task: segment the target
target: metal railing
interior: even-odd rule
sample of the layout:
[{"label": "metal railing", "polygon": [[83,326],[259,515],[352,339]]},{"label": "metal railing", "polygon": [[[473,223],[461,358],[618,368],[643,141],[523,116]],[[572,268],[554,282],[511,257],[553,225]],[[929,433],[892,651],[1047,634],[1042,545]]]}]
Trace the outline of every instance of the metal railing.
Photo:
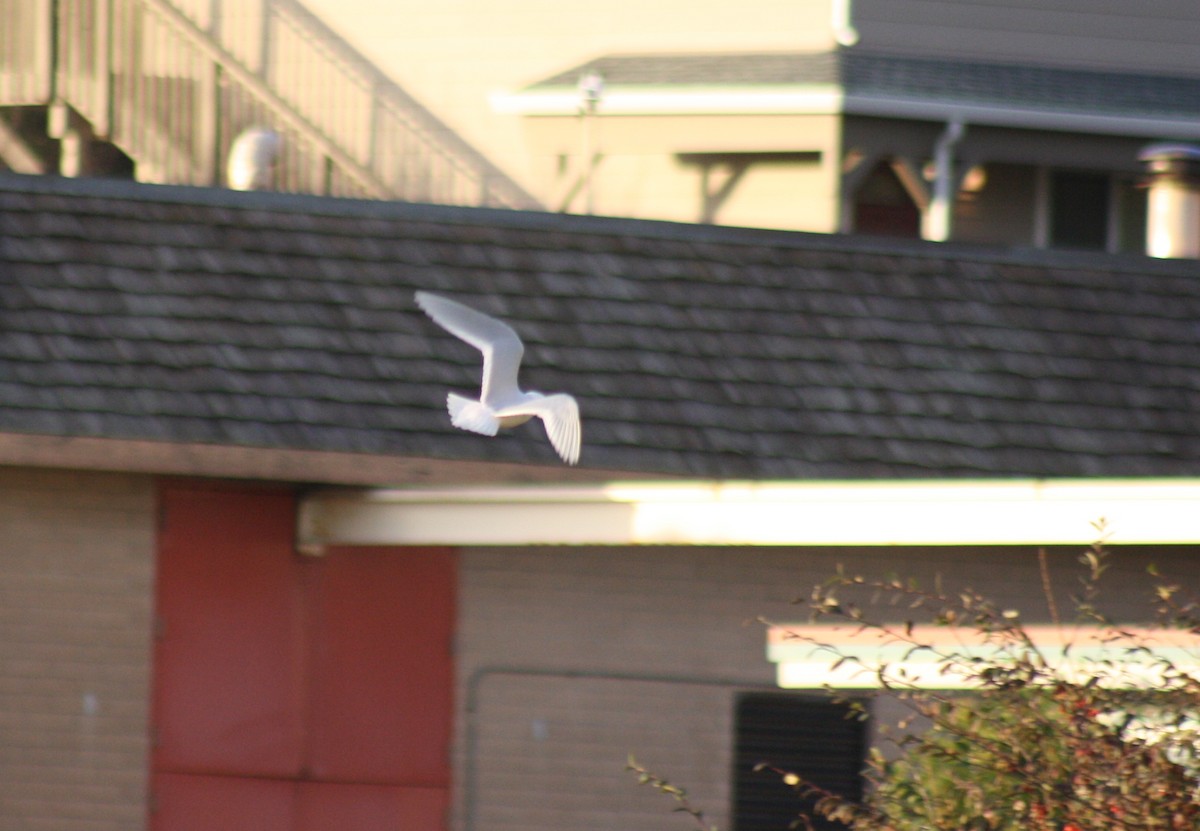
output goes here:
[{"label": "metal railing", "polygon": [[269,126],[284,138],[274,186],[279,190],[453,204],[537,208],[537,201],[294,0],[47,0],[0,0],[0,106],[64,102],[81,115],[98,137],[111,141],[136,161],[138,179],[161,183],[214,185],[224,183],[223,162],[236,135],[250,126]]},{"label": "metal railing", "polygon": [[52,0],[0,0],[0,105],[18,106],[46,104],[52,92],[53,54]]}]

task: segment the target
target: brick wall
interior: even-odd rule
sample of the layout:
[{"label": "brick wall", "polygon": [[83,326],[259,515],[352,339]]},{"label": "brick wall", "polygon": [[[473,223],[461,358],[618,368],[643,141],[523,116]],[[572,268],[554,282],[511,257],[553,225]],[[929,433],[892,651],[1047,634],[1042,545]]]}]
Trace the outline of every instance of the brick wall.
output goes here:
[{"label": "brick wall", "polygon": [[134,829],[144,827],[147,760],[154,527],[152,482],[146,477],[82,473],[0,469],[0,828],[4,830]]},{"label": "brick wall", "polygon": [[[559,831],[563,828],[603,831],[665,831],[688,828],[687,819],[670,815],[671,802],[636,783],[623,769],[628,754],[686,788],[715,824],[729,830],[734,697],[739,689],[773,688],[774,670],[765,657],[765,630],[755,619],[759,614],[780,621],[805,620],[805,613],[788,602],[832,574],[837,562],[869,575],[910,574],[930,585],[935,574],[945,575],[947,585],[967,584],[986,589],[1002,602],[1020,607],[1030,620],[1047,617],[1035,550],[826,550],[641,548],[637,549],[478,549],[465,551],[461,559],[456,831]],[[1149,559],[1195,586],[1188,551],[1128,552],[1118,560],[1109,584],[1121,589],[1111,597],[1128,611],[1138,607],[1145,595],[1134,590]],[[1065,608],[1075,584],[1075,549],[1050,554],[1059,606]]]}]

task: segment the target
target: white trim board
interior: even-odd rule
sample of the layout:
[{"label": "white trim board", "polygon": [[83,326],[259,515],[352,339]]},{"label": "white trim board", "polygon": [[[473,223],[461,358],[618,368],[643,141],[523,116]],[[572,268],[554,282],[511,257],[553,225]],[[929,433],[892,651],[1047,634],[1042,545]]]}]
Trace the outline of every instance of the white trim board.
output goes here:
[{"label": "white trim board", "polygon": [[315,554],[329,546],[511,545],[895,546],[1088,544],[1098,537],[1096,522],[1103,520],[1113,544],[1200,544],[1200,479],[1111,480],[996,480],[885,482],[614,482],[606,485],[330,490],[311,491],[300,499],[298,547]]},{"label": "white trim board", "polygon": [[[1015,639],[1006,640],[965,625],[955,627],[919,624],[909,629],[897,623],[893,632],[855,625],[797,623],[774,625],[768,630],[767,659],[776,665],[777,685],[788,689],[818,689],[823,687],[868,689],[879,688],[885,679],[893,688],[966,689],[981,687],[973,661],[977,659],[1015,667],[1015,658],[1032,654]],[[1053,677],[1116,688],[1161,688],[1167,684],[1163,660],[1175,668],[1193,674],[1198,670],[1196,651],[1200,638],[1189,631],[1126,626],[1114,628],[1073,625],[1063,626],[1026,624],[1023,628]]]},{"label": "white trim board", "polygon": [[[1094,134],[1188,140],[1200,138],[1200,118],[1183,115],[1121,114],[1077,111],[1061,108],[1004,105],[982,101],[949,101],[918,97],[848,93],[836,84],[735,86],[631,86],[609,90],[596,105],[595,114],[601,116],[662,115],[831,115],[835,114],[939,122],[958,121],[973,125]],[[582,110],[579,91],[567,87],[516,92],[494,92],[489,99],[492,110],[497,114],[528,116],[578,116]]]}]

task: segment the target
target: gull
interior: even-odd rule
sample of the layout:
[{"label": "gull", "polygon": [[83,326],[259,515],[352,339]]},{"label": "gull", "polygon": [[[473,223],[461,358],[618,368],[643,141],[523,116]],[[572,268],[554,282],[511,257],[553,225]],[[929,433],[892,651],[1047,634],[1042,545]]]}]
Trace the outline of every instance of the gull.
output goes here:
[{"label": "gull", "polygon": [[451,392],[446,399],[452,424],[458,428],[490,436],[496,435],[499,429],[515,427],[535,416],[542,419],[550,442],[564,462],[573,466],[580,459],[581,431],[578,405],[574,397],[565,393],[545,394],[533,391],[522,391],[517,384],[518,372],[524,348],[519,336],[509,325],[455,301],[429,292],[418,291],[415,296],[417,304],[442,328],[481,351],[483,358],[482,386],[479,401]]}]

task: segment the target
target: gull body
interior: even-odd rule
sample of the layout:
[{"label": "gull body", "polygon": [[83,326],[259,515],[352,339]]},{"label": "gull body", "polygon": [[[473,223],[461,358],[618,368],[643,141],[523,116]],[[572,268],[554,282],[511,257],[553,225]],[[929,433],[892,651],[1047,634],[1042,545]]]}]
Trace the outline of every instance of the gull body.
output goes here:
[{"label": "gull body", "polygon": [[505,323],[462,304],[436,294],[418,290],[416,297],[417,304],[441,327],[479,350],[484,358],[480,398],[476,400],[452,392],[447,395],[447,407],[454,427],[494,437],[501,428],[516,427],[536,416],[543,421],[549,440],[564,462],[574,465],[579,459],[581,443],[581,429],[577,401],[567,393],[546,394],[519,389],[517,378],[524,347],[517,333]]}]

